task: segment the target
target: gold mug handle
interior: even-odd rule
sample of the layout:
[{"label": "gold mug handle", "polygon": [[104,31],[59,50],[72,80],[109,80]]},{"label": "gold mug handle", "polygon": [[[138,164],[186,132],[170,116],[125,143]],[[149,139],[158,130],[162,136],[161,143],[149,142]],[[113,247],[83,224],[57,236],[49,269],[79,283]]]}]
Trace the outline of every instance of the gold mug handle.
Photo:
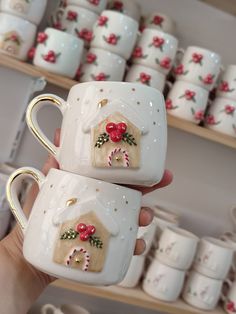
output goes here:
[{"label": "gold mug handle", "polygon": [[39,188],[40,189],[45,180],[45,176],[38,170],[34,168],[28,167],[22,167],[24,168],[19,168],[19,169],[12,173],[7,182],[6,189],[6,194],[11,210],[13,214],[20,226],[24,234],[24,232],[28,224],[28,220],[22,208],[18,198],[17,191],[19,190],[19,186],[21,185],[23,180],[28,177],[32,178],[38,184]]},{"label": "gold mug handle", "polygon": [[54,145],[48,138],[42,130],[39,125],[37,119],[37,115],[39,110],[43,107],[49,104],[57,107],[61,112],[62,116],[64,116],[64,114],[67,108],[66,102],[61,98],[55,95],[51,94],[44,94],[34,98],[30,103],[27,109],[26,116],[26,121],[29,129],[43,147],[51,154],[56,157],[58,152],[59,148]]}]

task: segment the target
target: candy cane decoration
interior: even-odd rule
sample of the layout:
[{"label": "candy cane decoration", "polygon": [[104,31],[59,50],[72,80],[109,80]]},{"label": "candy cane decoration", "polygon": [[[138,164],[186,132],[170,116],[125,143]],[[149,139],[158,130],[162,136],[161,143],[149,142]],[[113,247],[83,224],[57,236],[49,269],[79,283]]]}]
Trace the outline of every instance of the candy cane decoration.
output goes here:
[{"label": "candy cane decoration", "polygon": [[115,155],[119,153],[122,153],[124,156],[125,166],[128,167],[130,166],[129,156],[127,152],[128,151],[126,151],[121,148],[115,148],[110,154],[108,157],[108,164],[111,168],[112,166],[112,160],[114,156]]},{"label": "candy cane decoration", "polygon": [[66,261],[66,265],[69,266],[70,266],[72,260],[76,253],[82,253],[84,256],[84,264],[82,269],[83,271],[87,271],[89,266],[90,258],[89,254],[84,248],[78,247],[76,248],[74,248],[69,255]]}]

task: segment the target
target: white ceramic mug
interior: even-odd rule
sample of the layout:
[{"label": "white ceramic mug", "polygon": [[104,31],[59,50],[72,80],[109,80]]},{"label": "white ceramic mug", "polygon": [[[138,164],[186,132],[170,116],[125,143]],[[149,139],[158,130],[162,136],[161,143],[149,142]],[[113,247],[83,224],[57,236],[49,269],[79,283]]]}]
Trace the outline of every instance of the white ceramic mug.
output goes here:
[{"label": "white ceramic mug", "polygon": [[22,60],[26,60],[29,49],[32,47],[35,39],[36,31],[36,26],[32,23],[17,16],[12,15],[4,13],[0,13],[0,50],[2,53],[7,54],[15,58]]},{"label": "white ceramic mug", "polygon": [[0,5],[0,9],[1,11],[9,14],[18,16],[36,25],[39,25],[42,19],[46,9],[47,4],[47,0],[39,0],[41,1],[35,0],[28,1],[24,0],[1,0]]},{"label": "white ceramic mug", "polygon": [[185,272],[177,269],[172,268],[164,264],[157,260],[153,260],[153,261],[148,270],[145,276],[142,287],[145,292],[155,298],[165,301],[169,302],[173,302],[177,300],[181,292],[184,282]]},{"label": "white ceramic mug", "polygon": [[160,238],[159,243],[159,247],[156,253],[156,258],[161,262],[171,267],[181,270],[185,270],[189,269],[193,261],[196,252],[197,246],[199,240],[198,237],[186,230],[175,227],[167,227],[163,232]]},{"label": "white ceramic mug", "polygon": [[145,17],[143,17],[141,24],[142,29],[148,28],[149,29],[155,29],[171,34],[175,34],[176,26],[176,24],[171,17],[159,12],[154,12],[152,13],[151,13]]},{"label": "white ceramic mug", "polygon": [[160,72],[157,71],[148,67],[143,66],[138,64],[133,64],[129,69],[126,76],[125,81],[128,82],[137,82],[157,89],[161,92],[163,92],[164,86],[165,86],[166,76]]},{"label": "white ceramic mug", "polygon": [[231,244],[222,241],[214,238],[209,237],[201,238],[197,252],[194,263],[194,269],[202,274],[211,278],[221,280],[225,279],[229,271],[230,267],[232,263],[233,253],[233,249]]},{"label": "white ceramic mug", "polygon": [[205,118],[205,125],[206,127],[215,131],[229,135],[233,137],[236,137],[236,100],[233,100],[225,98],[216,98],[210,107]]},{"label": "white ceramic mug", "polygon": [[217,90],[217,96],[219,97],[232,99],[232,100],[236,101],[236,65],[229,65],[224,72],[222,76],[219,84]]},{"label": "white ceramic mug", "polygon": [[138,3],[134,0],[109,0],[107,8],[110,10],[118,11],[119,12],[129,16],[136,20],[138,22],[139,22],[141,14],[141,9],[139,3]]},{"label": "white ceramic mug", "polygon": [[166,102],[166,106],[167,112],[171,115],[190,121],[193,123],[198,124],[204,120],[204,114],[207,107],[208,102],[209,92],[203,88],[197,85],[184,81],[176,81],[173,85],[167,97]]},{"label": "white ceramic mug", "polygon": [[119,287],[120,286],[128,288],[133,288],[137,286],[141,277],[143,273],[145,262],[145,256],[141,255],[142,256],[133,256],[130,263],[129,268],[126,274],[124,279],[119,283]]},{"label": "white ceramic mug", "polygon": [[189,276],[183,291],[183,299],[189,304],[197,308],[204,310],[213,310],[216,306],[220,298],[221,290],[223,281],[214,279],[205,276],[197,272],[192,271]]},{"label": "white ceramic mug", "polygon": [[104,10],[105,10],[107,4],[107,0],[63,0],[67,2],[65,3],[69,5],[74,5],[80,7],[85,8],[89,10],[98,14],[99,14]]},{"label": "white ceramic mug", "polygon": [[74,304],[64,304],[59,307],[61,308],[58,308],[51,304],[45,304],[41,309],[41,314],[89,314],[89,313],[86,309]]},{"label": "white ceramic mug", "polygon": [[[39,141],[59,162],[61,169],[90,177],[98,178],[110,182],[144,185],[152,185],[161,180],[164,172],[167,141],[166,116],[163,95],[155,89],[137,84],[118,82],[89,82],[73,86],[66,101],[54,95],[48,94],[39,96],[33,99],[28,107],[26,120],[31,131]],[[50,141],[40,128],[37,122],[37,113],[39,108],[45,105],[45,102],[57,107],[61,112],[63,116],[60,147],[58,148]]]},{"label": "white ceramic mug", "polygon": [[145,29],[140,37],[134,50],[132,56],[132,63],[143,65],[159,71],[165,75],[169,73],[171,69],[177,52],[178,46],[178,39],[171,35],[158,30],[152,29]]},{"label": "white ceramic mug", "polygon": [[79,66],[83,51],[83,41],[78,38],[74,37],[74,36],[52,28],[48,28],[42,33],[38,33],[38,45],[37,45],[33,61],[33,64],[49,71],[55,73],[71,78],[75,77],[76,72]]},{"label": "white ceramic mug", "polygon": [[[56,169],[51,169],[46,178],[40,171],[30,168],[20,168],[11,175],[7,184],[7,197],[13,213],[22,228],[24,235],[23,253],[26,260],[39,269],[54,276],[94,285],[106,285],[118,283],[123,279],[128,269],[134,251],[138,227],[138,222],[141,203],[141,193],[137,191]],[[37,183],[40,190],[32,209],[29,221],[25,215],[18,200],[16,189],[25,177],[33,178]]]},{"label": "white ceramic mug", "polygon": [[133,19],[119,12],[106,10],[102,12],[102,13],[94,27],[94,36],[91,42],[91,47],[96,48],[100,48],[111,52],[117,54],[126,60],[130,58],[137,38],[138,27],[138,23]]},{"label": "white ceramic mug", "polygon": [[190,46],[185,51],[181,62],[175,70],[177,80],[190,82],[193,84],[199,85],[209,91],[213,89],[216,84],[218,77],[220,73],[221,65],[221,56],[214,52],[200,47]]},{"label": "white ceramic mug", "polygon": [[69,5],[62,9],[57,9],[52,16],[52,27],[57,28],[75,36],[83,40],[86,47],[90,46],[90,43],[93,38],[93,27],[96,22],[98,18],[98,15],[91,11],[87,9],[76,6]]},{"label": "white ceramic mug", "polygon": [[231,314],[236,312],[236,282],[233,282],[228,279],[224,282],[224,283],[228,285],[229,287],[229,289],[226,295],[225,296],[223,292],[221,296],[221,297],[224,303],[224,309],[226,313]]},{"label": "white ceramic mug", "polygon": [[81,69],[81,73],[80,80],[81,82],[96,81],[122,81],[124,76],[126,65],[126,60],[121,57],[115,54],[105,50],[94,48],[90,48],[86,56],[84,64]]}]

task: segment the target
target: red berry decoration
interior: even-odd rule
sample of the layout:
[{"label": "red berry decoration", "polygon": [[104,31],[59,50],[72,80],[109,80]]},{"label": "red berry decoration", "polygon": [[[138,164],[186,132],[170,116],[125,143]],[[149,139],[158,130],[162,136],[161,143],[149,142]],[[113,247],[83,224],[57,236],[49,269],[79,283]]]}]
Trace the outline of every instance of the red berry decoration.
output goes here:
[{"label": "red berry decoration", "polygon": [[76,230],[78,233],[83,233],[87,230],[87,226],[83,223],[81,223],[77,225]]},{"label": "red berry decoration", "polygon": [[86,232],[90,235],[91,235],[95,234],[96,230],[95,226],[91,225],[88,225],[87,227],[87,231]]},{"label": "red berry decoration", "polygon": [[84,232],[80,234],[80,240],[83,241],[87,241],[88,240],[90,236],[87,232]]},{"label": "red berry decoration", "polygon": [[106,130],[108,134],[109,132],[109,134],[117,129],[117,127],[115,123],[111,122],[112,123],[108,123],[106,126]]},{"label": "red berry decoration", "polygon": [[121,135],[120,131],[116,130],[110,133],[110,137],[111,141],[116,143],[121,141],[122,139],[122,133]]},{"label": "red berry decoration", "polygon": [[127,125],[125,123],[121,122],[122,123],[118,123],[117,126],[117,130],[122,134],[124,134],[125,133],[127,129]]}]

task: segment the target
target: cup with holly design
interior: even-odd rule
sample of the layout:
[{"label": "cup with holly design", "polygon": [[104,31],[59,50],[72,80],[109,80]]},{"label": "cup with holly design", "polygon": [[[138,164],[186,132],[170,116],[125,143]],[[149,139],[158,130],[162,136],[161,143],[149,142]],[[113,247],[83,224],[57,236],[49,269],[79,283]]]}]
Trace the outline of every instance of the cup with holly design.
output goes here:
[{"label": "cup with holly design", "polygon": [[91,47],[103,49],[109,51],[118,55],[127,60],[129,59],[132,53],[137,38],[138,30],[138,23],[134,19],[119,12],[106,10],[102,12],[102,13],[94,27],[94,36],[91,42]]},{"label": "cup with holly design", "polygon": [[115,54],[108,51],[96,48],[90,48],[86,56],[85,61],[81,69],[80,82],[97,81],[122,81],[124,76],[126,65],[126,61],[121,57]]},{"label": "cup with holly design", "polygon": [[98,18],[97,14],[84,8],[80,7],[69,5],[64,8],[65,9],[59,8],[52,16],[52,27],[61,30],[78,37],[83,40],[86,47],[90,46],[90,43],[93,38],[93,27],[96,22]]},{"label": "cup with holly design", "polygon": [[78,68],[82,57],[83,51],[83,41],[70,34],[52,28],[48,28],[43,32],[38,33],[37,40],[38,43],[34,55],[33,64],[49,71],[50,72],[56,73],[70,78],[74,77]]},{"label": "cup with holly design", "polygon": [[107,4],[107,0],[61,0],[62,4],[63,8],[64,7],[67,5],[72,5],[84,8],[89,10],[97,14],[100,14],[106,8]]},{"label": "cup with holly design", "polygon": [[172,18],[160,12],[154,12],[142,18],[141,23],[141,31],[142,31],[147,28],[150,29],[155,29],[171,34],[175,34],[176,24]]},{"label": "cup with holly design", "polygon": [[134,0],[110,0],[108,3],[107,9],[117,11],[124,14],[129,16],[136,20],[138,22],[139,22],[141,14],[141,9],[139,4]]},{"label": "cup with holly design", "polygon": [[0,13],[0,52],[9,55],[17,59],[23,60],[27,60],[28,51],[32,46],[34,42],[36,34],[36,26],[32,23],[17,16],[12,15],[4,13]]},{"label": "cup with holly design", "polygon": [[174,68],[174,72],[177,80],[190,82],[194,84],[198,85],[209,91],[210,91],[215,87],[221,68],[221,59],[220,55],[216,53],[206,49],[199,47],[190,46],[186,49],[185,53],[183,50],[183,57],[179,64]]},{"label": "cup with holly design", "polygon": [[216,98],[210,107],[205,118],[205,126],[210,129],[235,137],[236,137],[236,100],[233,100],[225,98]]},{"label": "cup with holly design", "polygon": [[236,65],[232,65],[228,66],[221,77],[217,90],[217,95],[218,97],[227,98],[234,100],[236,100]]},{"label": "cup with holly design", "polygon": [[133,64],[129,69],[125,79],[126,82],[136,82],[150,86],[157,89],[162,92],[164,88],[166,79],[165,75],[153,69],[137,64]]},{"label": "cup with holly design", "polygon": [[187,120],[197,124],[204,120],[204,114],[207,107],[208,102],[209,92],[203,88],[197,85],[183,81],[176,81],[173,85],[167,97],[166,102],[166,108],[168,113],[179,118]]},{"label": "cup with holly design", "polygon": [[132,56],[132,63],[141,65],[149,67],[160,72],[165,75],[169,73],[171,69],[177,52],[178,46],[178,41],[175,37],[171,35],[158,30],[152,29],[145,29],[140,37],[134,50]]}]

